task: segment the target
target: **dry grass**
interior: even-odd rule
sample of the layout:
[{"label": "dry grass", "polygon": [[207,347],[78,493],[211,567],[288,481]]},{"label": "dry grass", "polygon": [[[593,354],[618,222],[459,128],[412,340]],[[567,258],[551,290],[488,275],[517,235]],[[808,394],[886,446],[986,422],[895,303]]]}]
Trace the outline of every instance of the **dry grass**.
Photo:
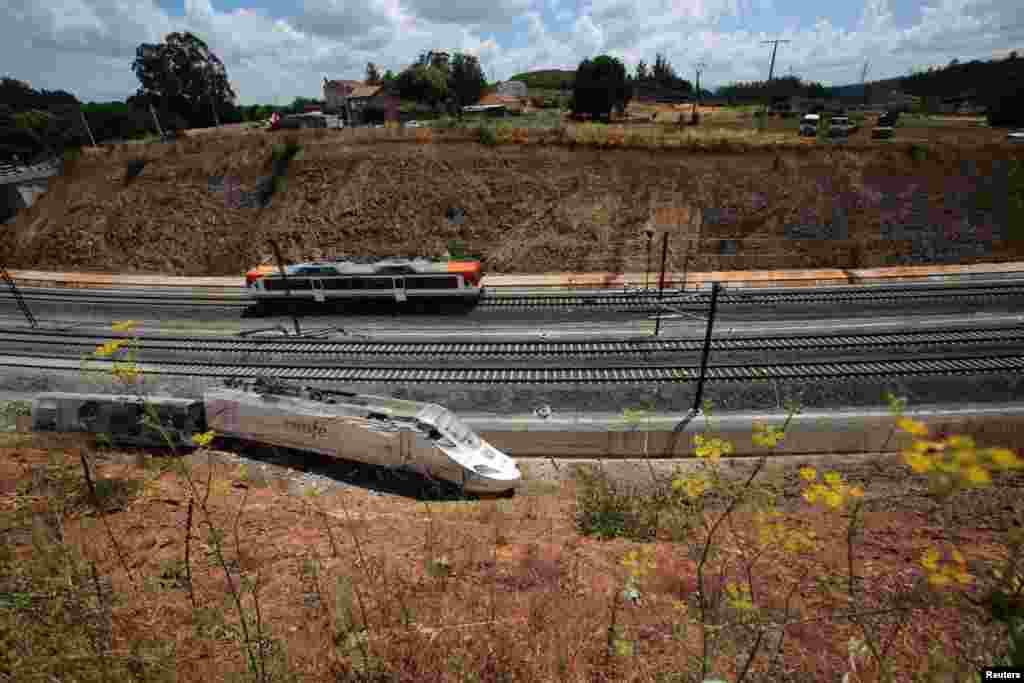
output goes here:
[{"label": "dry grass", "polygon": [[[231,578],[212,559],[212,540],[197,511],[190,539],[191,604],[184,558],[189,494],[171,459],[85,452],[92,461],[116,548],[85,494],[74,440],[37,440],[0,448],[0,511],[4,553],[0,573],[0,673],[14,680],[261,680],[245,669],[234,610],[226,600],[226,580],[242,587],[251,634],[261,631],[267,680],[534,681],[692,681],[701,646],[694,608],[695,560],[677,540],[671,518],[658,523],[657,541],[643,544],[621,538],[605,542],[580,534],[575,522],[579,484],[538,485],[511,501],[425,502],[351,487],[314,497],[290,495],[275,478],[190,456],[190,473],[204,495],[209,480],[211,523],[222,532]],[[845,472],[848,479],[870,485],[899,481],[901,498],[880,501],[867,513],[857,568],[864,579],[864,610],[907,600],[917,616],[881,623],[883,632],[901,622],[891,657],[898,675],[921,672],[928,648],[945,643],[949,656],[974,665],[976,656],[992,657],[1001,645],[999,633],[972,615],[919,592],[920,570],[913,565],[922,550],[949,531],[938,526],[923,485],[897,463],[881,462]],[[759,604],[789,616],[781,667],[768,672],[766,659],[757,661],[748,680],[839,680],[853,626],[837,616],[848,610],[843,594],[820,579],[845,569],[841,540],[846,524],[841,515],[810,514],[798,504],[795,464],[773,480],[791,503],[785,521],[833,542],[798,562],[769,547],[758,572]],[[1011,499],[1016,481],[1008,481],[961,506],[958,529],[965,553],[981,562],[999,549],[998,535],[1009,522],[998,501]],[[631,549],[652,551],[657,567],[642,581],[640,605],[620,604],[615,611],[614,655],[608,652],[612,606],[628,575],[620,560]],[[738,657],[751,643],[743,628],[731,630],[723,642],[713,670],[735,681]],[[724,554],[742,550],[748,521],[741,513],[722,547]],[[861,673],[861,682],[877,680],[869,665]],[[130,580],[117,555],[121,554],[135,581]]]}]

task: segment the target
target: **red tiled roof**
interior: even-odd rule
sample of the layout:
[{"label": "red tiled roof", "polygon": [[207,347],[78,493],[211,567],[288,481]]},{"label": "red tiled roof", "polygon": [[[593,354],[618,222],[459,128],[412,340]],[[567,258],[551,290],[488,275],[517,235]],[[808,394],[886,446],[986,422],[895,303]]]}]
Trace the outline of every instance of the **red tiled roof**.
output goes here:
[{"label": "red tiled roof", "polygon": [[326,88],[335,89],[340,89],[355,88],[363,85],[361,81],[353,80],[326,80],[324,84]]},{"label": "red tiled roof", "polygon": [[378,85],[366,85],[360,84],[353,88],[349,96],[355,98],[363,98],[372,97],[382,90],[382,86]]},{"label": "red tiled roof", "polygon": [[483,105],[488,105],[503,104],[513,106],[520,106],[522,98],[509,96],[503,96],[492,93],[482,97],[480,101],[476,104]]}]

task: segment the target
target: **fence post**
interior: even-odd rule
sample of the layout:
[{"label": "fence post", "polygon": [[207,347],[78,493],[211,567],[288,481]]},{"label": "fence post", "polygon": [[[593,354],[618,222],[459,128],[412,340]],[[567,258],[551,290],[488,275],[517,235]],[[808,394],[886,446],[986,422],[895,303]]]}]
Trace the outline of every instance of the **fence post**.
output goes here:
[{"label": "fence post", "polygon": [[712,292],[708,322],[702,356],[700,375],[696,394],[694,404],[692,409],[694,413],[700,409],[707,364],[710,350],[710,346],[719,290],[719,283],[715,280],[712,284]]},{"label": "fence post", "polygon": [[297,316],[295,315],[291,305],[291,290],[285,270],[280,250],[275,240],[268,240],[274,252],[278,265],[280,273],[285,285],[286,297],[289,303],[289,308],[291,311],[296,332],[296,335],[301,335],[300,324]]}]

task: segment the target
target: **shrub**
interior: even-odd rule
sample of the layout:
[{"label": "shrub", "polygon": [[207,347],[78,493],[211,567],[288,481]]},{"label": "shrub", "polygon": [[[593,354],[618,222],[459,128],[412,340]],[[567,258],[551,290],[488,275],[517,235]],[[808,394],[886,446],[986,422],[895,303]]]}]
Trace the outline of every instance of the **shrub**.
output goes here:
[{"label": "shrub", "polygon": [[497,145],[498,139],[494,129],[488,126],[482,126],[478,128],[478,138],[480,143],[489,146]]},{"label": "shrub", "polygon": [[610,479],[601,468],[580,467],[576,473],[578,491],[577,496],[576,525],[580,533],[606,539],[622,537],[638,540],[649,540],[654,538],[658,528],[659,506],[657,498],[634,490],[629,490]]}]

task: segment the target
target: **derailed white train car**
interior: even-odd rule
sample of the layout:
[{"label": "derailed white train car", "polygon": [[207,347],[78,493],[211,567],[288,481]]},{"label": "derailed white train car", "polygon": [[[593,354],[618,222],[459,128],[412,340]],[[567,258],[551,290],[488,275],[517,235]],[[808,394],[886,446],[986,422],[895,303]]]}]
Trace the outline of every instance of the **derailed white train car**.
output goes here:
[{"label": "derailed white train car", "polygon": [[[38,432],[51,432],[97,434],[106,435],[113,444],[146,447],[189,446],[192,435],[206,430],[204,407],[200,400],[158,396],[145,398],[129,395],[59,392],[47,392],[36,395],[32,407],[32,430]],[[158,419],[161,429],[155,429],[143,418],[147,416]]]},{"label": "derailed white train car", "polygon": [[440,405],[346,392],[323,392],[307,389],[296,390],[268,389],[258,385],[239,385],[207,391],[204,395],[207,425],[219,435],[313,452],[367,464],[408,470],[456,484],[473,493],[512,493],[521,483],[521,473],[515,461],[486,442]]}]

